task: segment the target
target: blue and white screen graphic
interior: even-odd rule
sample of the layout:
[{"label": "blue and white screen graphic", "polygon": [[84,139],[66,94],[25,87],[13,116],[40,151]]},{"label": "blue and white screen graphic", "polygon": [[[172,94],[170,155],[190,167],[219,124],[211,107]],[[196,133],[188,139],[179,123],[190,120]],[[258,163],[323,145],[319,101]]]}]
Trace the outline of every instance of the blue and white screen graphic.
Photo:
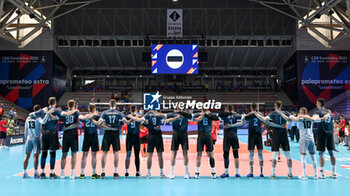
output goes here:
[{"label": "blue and white screen graphic", "polygon": [[198,45],[167,45],[160,44],[156,45],[152,45],[152,74],[198,74]]}]

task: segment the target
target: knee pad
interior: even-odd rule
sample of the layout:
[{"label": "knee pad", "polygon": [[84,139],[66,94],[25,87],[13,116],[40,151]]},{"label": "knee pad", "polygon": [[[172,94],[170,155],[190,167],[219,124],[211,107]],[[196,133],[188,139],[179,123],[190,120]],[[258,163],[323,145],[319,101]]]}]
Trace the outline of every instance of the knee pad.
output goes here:
[{"label": "knee pad", "polygon": [[284,151],[285,157],[286,155],[287,160],[290,160],[291,158],[290,151]]},{"label": "knee pad", "polygon": [[127,151],[126,156],[126,160],[130,160],[131,155],[131,151]]},{"label": "knee pad", "polygon": [[254,151],[249,151],[249,161],[252,162],[254,161]]},{"label": "knee pad", "polygon": [[56,158],[56,153],[57,152],[54,151],[50,152],[50,158]]},{"label": "knee pad", "polygon": [[235,159],[239,158],[238,150],[233,150],[233,155]]},{"label": "knee pad", "polygon": [[210,158],[209,161],[210,161],[210,165],[213,169],[215,166],[215,162],[214,158]]},{"label": "knee pad", "polygon": [[263,161],[263,154],[262,150],[258,150],[258,156],[260,161]]},{"label": "knee pad", "polygon": [[272,154],[272,159],[276,161],[278,156],[278,151],[273,151]]},{"label": "knee pad", "polygon": [[48,152],[47,151],[43,151],[41,157],[45,159],[47,158]]},{"label": "knee pad", "polygon": [[320,151],[319,154],[320,158],[322,159],[326,158],[324,156],[324,151]]},{"label": "knee pad", "polygon": [[225,159],[229,159],[229,152],[228,151],[224,151],[223,158]]},{"label": "knee pad", "polygon": [[332,158],[334,158],[334,154],[333,150],[328,150],[329,156]]}]

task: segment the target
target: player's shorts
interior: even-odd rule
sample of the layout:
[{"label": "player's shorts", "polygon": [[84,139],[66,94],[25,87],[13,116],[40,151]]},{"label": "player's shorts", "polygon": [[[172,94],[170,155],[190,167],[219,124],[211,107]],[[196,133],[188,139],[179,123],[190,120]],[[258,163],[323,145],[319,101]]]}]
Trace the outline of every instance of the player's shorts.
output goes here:
[{"label": "player's shorts", "polygon": [[7,135],[7,132],[4,132],[0,131],[0,137],[1,139],[5,139]]},{"label": "player's shorts", "polygon": [[262,150],[263,148],[262,135],[259,133],[250,133],[248,136],[248,150],[253,150],[255,149],[255,145],[258,150]]},{"label": "player's shorts", "polygon": [[120,150],[120,146],[119,131],[105,131],[105,133],[103,137],[102,145],[101,150],[104,151],[109,151],[111,145],[112,145],[114,153],[115,152]]},{"label": "player's shorts", "polygon": [[231,146],[233,150],[238,150],[239,148],[239,140],[237,135],[238,134],[232,131],[226,131],[224,132],[223,147],[223,151],[230,151]]},{"label": "player's shorts", "polygon": [[162,134],[149,134],[147,150],[148,153],[152,153],[154,152],[154,148],[156,148],[157,152],[164,152],[164,146],[163,141]]},{"label": "player's shorts", "polygon": [[200,132],[198,133],[197,146],[197,152],[202,152],[204,150],[204,146],[206,146],[206,151],[208,152],[212,152],[213,150],[213,144],[212,137],[211,133],[204,133]]},{"label": "player's shorts", "polygon": [[78,150],[78,134],[77,129],[74,129],[70,130],[64,131],[63,135],[62,148],[62,152],[65,153],[69,151],[70,148],[71,150],[71,152],[77,152]]},{"label": "player's shorts", "polygon": [[290,151],[290,147],[287,132],[285,131],[282,132],[278,131],[273,131],[272,134],[272,142],[271,147],[272,151],[279,151],[280,146],[283,150],[284,151]]},{"label": "player's shorts", "polygon": [[88,152],[91,147],[91,151],[94,152],[99,151],[99,144],[98,135],[96,134],[86,134],[85,133],[84,138],[82,149],[83,152]]},{"label": "player's shorts", "polygon": [[182,148],[182,150],[187,150],[189,149],[188,142],[188,135],[187,131],[174,131],[173,134],[172,138],[171,151],[178,151],[180,144]]},{"label": "player's shorts", "polygon": [[31,154],[32,151],[34,155],[35,154],[40,154],[40,138],[36,138],[38,139],[31,139],[26,141],[25,146],[25,152],[27,155]]},{"label": "player's shorts", "polygon": [[56,130],[55,132],[51,132],[45,133],[41,135],[41,142],[40,147],[41,145],[41,150],[45,151],[49,150],[54,151],[54,150],[58,150],[59,148],[58,132]]},{"label": "player's shorts", "polygon": [[141,144],[148,143],[148,135],[144,135],[146,136],[140,138],[140,142]]},{"label": "player's shorts", "polygon": [[327,150],[335,150],[334,138],[332,133],[327,133],[318,131],[317,134],[317,150],[320,151],[325,151],[327,147]]},{"label": "player's shorts", "polygon": [[134,151],[140,151],[140,137],[137,135],[131,134],[127,134],[126,139],[126,151],[131,151],[132,149],[132,147],[134,147]]},{"label": "player's shorts", "polygon": [[315,154],[315,145],[314,140],[313,138],[309,139],[305,139],[301,138],[299,142],[299,146],[300,152],[302,154],[310,153],[308,154]]},{"label": "player's shorts", "polygon": [[339,131],[339,137],[344,137],[345,135],[345,131]]}]

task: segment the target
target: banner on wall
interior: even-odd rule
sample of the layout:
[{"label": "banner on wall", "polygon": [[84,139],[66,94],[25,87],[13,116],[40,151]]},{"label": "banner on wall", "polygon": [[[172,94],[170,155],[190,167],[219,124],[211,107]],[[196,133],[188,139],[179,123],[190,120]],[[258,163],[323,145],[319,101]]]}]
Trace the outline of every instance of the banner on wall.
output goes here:
[{"label": "banner on wall", "polygon": [[54,52],[48,51],[0,51],[0,65],[1,69],[0,76],[0,95],[6,99],[26,109],[32,110],[31,109],[34,104],[47,105],[47,99],[51,96],[59,97],[65,91],[66,85],[65,77],[66,69],[64,65],[56,59]]},{"label": "banner on wall", "polygon": [[346,51],[297,51],[298,77],[298,100],[300,106],[304,106],[310,108],[314,108],[318,98],[323,98],[327,101],[349,89],[350,89],[350,52]]},{"label": "banner on wall", "polygon": [[167,9],[167,37],[182,37],[183,33],[182,34],[183,30],[183,10],[181,9]]}]

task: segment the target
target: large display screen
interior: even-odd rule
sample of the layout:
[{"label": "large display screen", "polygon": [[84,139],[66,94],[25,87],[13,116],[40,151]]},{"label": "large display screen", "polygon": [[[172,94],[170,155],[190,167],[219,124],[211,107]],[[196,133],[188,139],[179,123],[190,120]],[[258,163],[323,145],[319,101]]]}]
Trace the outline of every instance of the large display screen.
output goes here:
[{"label": "large display screen", "polygon": [[169,45],[160,44],[156,45],[152,45],[152,74],[198,74],[198,45]]},{"label": "large display screen", "polygon": [[305,106],[309,108],[314,108],[317,98],[323,98],[327,101],[340,94],[345,91],[350,89],[350,56],[349,52],[345,51],[297,51],[298,75],[298,98],[300,106]]}]

